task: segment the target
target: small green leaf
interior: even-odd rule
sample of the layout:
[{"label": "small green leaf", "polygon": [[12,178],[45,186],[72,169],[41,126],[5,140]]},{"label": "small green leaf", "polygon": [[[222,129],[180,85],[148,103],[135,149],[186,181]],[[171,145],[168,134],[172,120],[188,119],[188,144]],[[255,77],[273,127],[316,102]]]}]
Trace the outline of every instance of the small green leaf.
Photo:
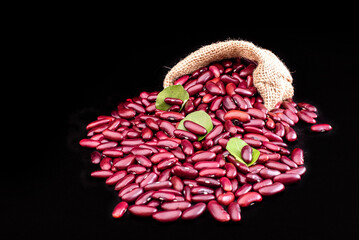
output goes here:
[{"label": "small green leaf", "polygon": [[226,148],[238,161],[247,165],[247,166],[251,166],[252,165],[256,162],[259,157],[260,153],[259,151],[253,148],[252,149],[252,160],[250,163],[246,163],[242,158],[241,155],[241,151],[244,146],[248,145],[246,142],[238,138],[234,137],[228,141]]},{"label": "small green leaf", "polygon": [[157,95],[156,104],[156,108],[160,110],[166,111],[167,110],[172,106],[164,102],[165,98],[169,98],[168,97],[181,99],[183,102],[182,106],[184,106],[184,105],[189,98],[189,96],[188,92],[184,89],[182,85],[172,85],[174,86],[170,86],[164,89]]},{"label": "small green leaf", "polygon": [[207,130],[207,134],[199,136],[198,137],[198,141],[200,141],[213,129],[213,125],[211,117],[204,111],[200,110],[201,111],[196,111],[189,114],[183,119],[181,121],[178,126],[178,129],[189,131],[183,126],[184,121],[189,120],[200,125],[206,129]]}]

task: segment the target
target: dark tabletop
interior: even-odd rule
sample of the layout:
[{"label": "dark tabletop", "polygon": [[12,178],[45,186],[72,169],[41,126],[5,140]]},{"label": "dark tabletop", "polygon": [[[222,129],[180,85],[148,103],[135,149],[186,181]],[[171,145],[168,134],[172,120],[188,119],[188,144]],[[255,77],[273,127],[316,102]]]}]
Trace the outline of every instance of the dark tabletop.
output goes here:
[{"label": "dark tabletop", "polygon": [[[27,121],[19,120],[18,126],[27,137],[19,139],[26,147],[16,146],[17,150],[27,150],[19,156],[16,151],[3,162],[16,161],[4,175],[5,188],[2,197],[6,205],[2,215],[7,219],[2,231],[6,239],[33,239],[44,235],[53,239],[119,239],[131,236],[147,239],[151,236],[184,239],[190,237],[225,239],[230,237],[237,239],[316,239],[341,234],[358,233],[358,186],[357,182],[358,142],[357,120],[358,96],[356,89],[358,85],[358,46],[353,33],[347,31],[315,30],[306,33],[304,29],[288,31],[281,35],[279,29],[273,33],[237,29],[225,30],[219,27],[211,31],[200,28],[187,32],[184,27],[175,32],[158,27],[154,29],[104,28],[100,25],[84,26],[77,24],[59,34],[52,34],[41,47],[41,66],[37,66],[38,76],[46,80],[39,82],[35,75],[24,84],[24,99],[15,111]],[[218,223],[207,213],[194,221],[179,221],[163,224],[150,219],[127,216],[122,219],[114,220],[110,214],[118,201],[116,193],[101,180],[90,178],[90,172],[97,168],[90,163],[90,150],[80,147],[78,141],[86,136],[85,126],[99,115],[108,115],[120,101],[136,96],[142,91],[162,90],[162,82],[167,71],[186,55],[204,45],[227,39],[244,39],[270,50],[283,60],[292,73],[295,91],[294,100],[309,102],[318,108],[318,122],[331,124],[334,128],[331,132],[319,134],[310,133],[308,124],[297,124],[298,141],[292,145],[304,148],[307,171],[299,183],[291,186],[276,196],[265,198],[263,202],[242,210],[242,220],[238,223]],[[146,35],[137,32],[148,30]]]}]

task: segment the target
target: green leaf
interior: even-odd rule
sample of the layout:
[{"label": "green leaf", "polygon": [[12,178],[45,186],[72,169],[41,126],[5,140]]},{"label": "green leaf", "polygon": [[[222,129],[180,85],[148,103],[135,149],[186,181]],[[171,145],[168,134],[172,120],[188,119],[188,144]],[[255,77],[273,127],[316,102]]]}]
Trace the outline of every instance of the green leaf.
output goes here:
[{"label": "green leaf", "polygon": [[253,148],[252,149],[252,160],[250,163],[246,163],[242,158],[241,155],[241,151],[244,146],[248,145],[246,142],[238,138],[234,137],[228,141],[226,148],[239,162],[243,163],[248,166],[250,166],[254,164],[257,160],[259,158],[260,152],[257,150]]},{"label": "green leaf", "polygon": [[198,137],[198,141],[200,141],[213,129],[213,125],[211,117],[204,111],[200,110],[201,111],[196,111],[189,114],[183,119],[181,121],[178,126],[178,129],[189,131],[184,127],[183,123],[184,121],[189,120],[200,125],[206,129],[207,130],[207,134],[199,136]]},{"label": "green leaf", "polygon": [[184,89],[182,85],[172,85],[174,86],[170,86],[162,90],[157,96],[156,103],[156,107],[157,109],[165,111],[169,109],[172,105],[170,105],[164,102],[165,98],[169,97],[174,98],[180,99],[183,101],[182,108],[186,102],[189,98],[189,96],[188,92]]}]

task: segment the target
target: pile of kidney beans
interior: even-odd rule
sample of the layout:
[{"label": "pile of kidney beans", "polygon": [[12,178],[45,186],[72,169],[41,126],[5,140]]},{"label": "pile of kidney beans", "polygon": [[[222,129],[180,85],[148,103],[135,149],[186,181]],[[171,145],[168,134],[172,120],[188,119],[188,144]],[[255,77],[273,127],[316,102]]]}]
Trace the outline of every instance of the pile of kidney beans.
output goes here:
[{"label": "pile of kidney beans", "polygon": [[[224,60],[199,69],[192,74],[181,77],[174,84],[181,84],[191,97],[182,108],[175,99],[166,99],[174,105],[167,111],[157,110],[155,104],[158,92],[143,92],[138,96],[120,103],[110,116],[100,116],[86,126],[87,138],[80,140],[80,146],[95,149],[91,154],[91,162],[98,165],[100,169],[91,173],[92,177],[105,179],[105,183],[118,192],[119,203],[115,206],[112,214],[114,218],[121,218],[127,211],[139,217],[149,217],[162,222],[174,221],[180,218],[186,220],[197,218],[207,211],[217,220],[221,222],[241,220],[241,209],[261,201],[265,197],[282,192],[286,186],[298,182],[306,171],[302,149],[287,145],[297,140],[297,135],[293,127],[299,120],[309,124],[312,131],[319,132],[332,130],[330,124],[316,124],[317,109],[309,103],[296,103],[291,99],[278,103],[274,110],[268,111],[263,104],[263,100],[253,85],[252,73],[257,64],[242,58]],[[176,130],[176,126],[187,114],[201,110],[207,112],[211,118],[214,128],[203,140],[198,141]],[[260,151],[260,156],[256,163],[250,167],[237,161],[226,149],[227,141],[233,137],[240,138],[252,147]]]}]

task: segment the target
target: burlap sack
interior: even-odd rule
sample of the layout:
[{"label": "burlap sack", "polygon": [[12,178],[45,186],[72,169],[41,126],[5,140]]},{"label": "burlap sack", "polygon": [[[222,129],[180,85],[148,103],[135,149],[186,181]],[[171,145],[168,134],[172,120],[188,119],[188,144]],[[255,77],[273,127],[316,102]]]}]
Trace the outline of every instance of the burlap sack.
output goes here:
[{"label": "burlap sack", "polygon": [[289,71],[283,63],[270,51],[259,47],[250,42],[238,40],[229,40],[205,46],[192,53],[175,65],[167,74],[164,80],[163,86],[166,87],[172,85],[175,80],[184,75],[193,73],[194,71],[211,63],[225,59],[240,57],[248,59],[257,62],[257,66],[253,73],[253,79],[254,85],[264,100],[264,104],[268,110],[272,110],[277,103],[288,98],[292,98],[294,91],[292,84],[293,79]]}]

